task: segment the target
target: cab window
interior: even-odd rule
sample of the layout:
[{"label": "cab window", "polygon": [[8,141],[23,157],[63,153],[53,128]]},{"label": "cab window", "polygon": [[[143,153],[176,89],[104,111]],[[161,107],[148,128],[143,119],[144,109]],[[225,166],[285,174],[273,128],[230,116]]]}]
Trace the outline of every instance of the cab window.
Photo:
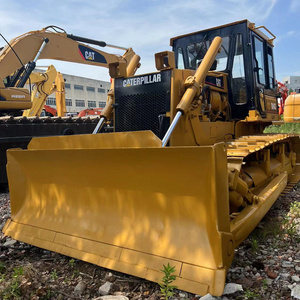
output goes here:
[{"label": "cab window", "polygon": [[223,42],[222,42],[220,54],[219,52],[216,58],[217,62],[216,72],[217,71],[223,71],[227,69],[228,56],[229,50],[229,38],[228,36],[222,38]]},{"label": "cab window", "polygon": [[243,40],[242,34],[237,34],[236,37],[235,49],[233,62],[232,75],[232,85],[233,99],[236,104],[239,105],[245,104],[247,102],[246,89],[245,71],[244,62]]},{"label": "cab window", "polygon": [[205,55],[207,50],[209,46],[209,42],[208,41],[204,42],[206,41],[202,42],[192,43],[188,45],[187,44],[187,49],[189,68],[195,70],[196,70],[200,64]]},{"label": "cab window", "polygon": [[255,35],[254,40],[255,52],[256,70],[256,75],[258,83],[264,85],[266,84],[265,69],[263,46],[263,41],[257,37]]},{"label": "cab window", "polygon": [[271,89],[275,88],[275,78],[274,71],[273,56],[272,49],[269,45],[267,48],[268,65],[269,81],[269,88]]},{"label": "cab window", "polygon": [[184,69],[184,65],[183,52],[182,48],[178,48],[178,52],[177,50],[178,56],[178,61],[177,63],[178,69]]},{"label": "cab window", "polygon": [[[206,53],[212,41],[204,41],[202,42],[192,43],[187,46],[188,60],[189,64],[189,68],[192,69],[196,70],[200,64]],[[228,58],[229,44],[230,40],[228,36],[222,38],[222,42],[221,49],[220,53],[217,54],[216,61],[215,71],[222,71],[226,70],[227,66]]]}]

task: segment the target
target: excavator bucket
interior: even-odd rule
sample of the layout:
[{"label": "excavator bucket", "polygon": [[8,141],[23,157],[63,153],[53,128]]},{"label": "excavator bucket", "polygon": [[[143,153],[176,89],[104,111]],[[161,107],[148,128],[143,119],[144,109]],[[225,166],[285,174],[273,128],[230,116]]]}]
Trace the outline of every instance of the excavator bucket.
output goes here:
[{"label": "excavator bucket", "polygon": [[206,294],[221,295],[225,284],[226,272],[232,262],[234,245],[230,227],[229,213],[226,150],[223,143],[200,147],[161,147],[161,141],[150,131],[137,132],[38,138],[31,141],[27,150],[12,149],[8,151],[8,163],[7,167],[11,200],[11,219],[5,224],[4,233],[18,240],[92,263],[107,268],[141,277],[156,282],[161,281],[163,263],[175,266],[177,278],[175,283],[178,288],[202,295]]}]

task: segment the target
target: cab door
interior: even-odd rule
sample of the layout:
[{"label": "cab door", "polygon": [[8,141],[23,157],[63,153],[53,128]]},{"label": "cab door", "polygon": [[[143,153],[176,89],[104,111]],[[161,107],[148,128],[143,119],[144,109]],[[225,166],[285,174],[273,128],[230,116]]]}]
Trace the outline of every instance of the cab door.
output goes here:
[{"label": "cab door", "polygon": [[254,51],[253,50],[254,62],[255,91],[256,106],[260,112],[261,116],[270,119],[276,119],[278,114],[278,110],[276,94],[275,77],[274,73],[273,54],[273,50],[271,45],[267,43],[268,42],[257,35],[258,34],[253,33],[253,38],[252,42]]}]

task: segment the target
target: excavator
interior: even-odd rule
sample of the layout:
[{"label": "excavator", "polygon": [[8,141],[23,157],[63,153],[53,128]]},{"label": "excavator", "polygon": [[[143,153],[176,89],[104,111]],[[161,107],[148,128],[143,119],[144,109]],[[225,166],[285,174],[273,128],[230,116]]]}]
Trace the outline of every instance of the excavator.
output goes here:
[{"label": "excavator", "polygon": [[83,110],[79,112],[78,117],[90,116],[101,115],[101,113],[103,109],[104,108],[89,108],[84,110]]},{"label": "excavator", "polygon": [[[12,148],[26,148],[32,137],[58,135],[83,134],[92,133],[98,120],[71,118],[57,118],[56,119],[31,117],[39,114],[43,107],[42,103],[45,99],[45,90],[51,88],[63,91],[64,80],[52,66],[44,75],[32,74],[38,59],[53,59],[108,68],[116,76],[127,76],[126,69],[129,65],[134,66],[139,59],[133,50],[99,41],[68,34],[60,28],[53,26],[49,26],[41,30],[29,32],[15,38],[6,45],[0,52],[0,117],[0,162],[0,186],[7,186],[6,163],[6,150]],[[58,105],[58,116],[63,116],[65,112],[64,95],[60,92],[56,94]],[[114,48],[125,50],[124,55],[110,54],[89,45]],[[34,101],[31,101],[31,92],[23,86],[31,79],[38,84],[33,92]],[[135,70],[130,66],[128,74],[133,75]],[[52,79],[56,77],[56,83],[52,87]],[[45,82],[47,76],[53,78]]]},{"label": "excavator", "polygon": [[[51,64],[44,73],[40,72],[32,72],[28,81],[28,83],[34,84],[34,88],[31,94],[31,99],[32,107],[29,109],[23,111],[23,116],[28,117],[37,116],[41,116],[43,109],[46,109],[46,112],[50,112],[52,116],[64,117],[66,113],[65,92],[65,86],[64,79],[61,73],[56,71],[55,67]],[[45,107],[46,101],[48,96],[53,93],[55,91],[56,100],[57,112],[51,110],[51,107]]]},{"label": "excavator", "polygon": [[[31,92],[31,108],[22,111],[20,108],[16,108],[12,109],[13,106],[7,106],[11,110],[2,110],[1,112],[3,116],[0,119],[1,134],[0,143],[0,186],[6,188],[7,184],[6,165],[6,150],[12,147],[17,147],[26,148],[32,136],[50,134],[50,135],[73,132],[72,127],[74,128],[75,122],[71,119],[65,119],[64,124],[59,127],[54,123],[61,122],[61,119],[37,118],[36,117],[43,117],[47,116],[51,117],[57,116],[57,110],[49,106],[45,105],[48,96],[55,91],[56,95],[58,109],[60,118],[64,116],[66,111],[64,84],[64,80],[61,73],[57,72],[52,64],[44,73],[40,72],[32,72],[26,84],[35,84]],[[83,123],[79,125],[79,132],[84,133],[91,133],[93,128],[92,124],[88,125]],[[22,114],[23,117],[12,118],[11,113],[16,114]],[[78,124],[76,124],[76,130],[78,128]]]},{"label": "excavator", "polygon": [[285,103],[285,101],[288,96],[288,89],[286,85],[285,84],[278,81],[277,82],[278,91],[279,97],[279,115],[283,115]]},{"label": "excavator", "polygon": [[[161,281],[163,264],[175,267],[177,277],[174,283],[179,289],[200,295],[222,295],[228,270],[233,259],[235,250],[259,223],[289,182],[294,183],[300,179],[296,164],[299,151],[299,136],[284,134],[263,134],[264,128],[279,119],[273,57],[273,43],[275,36],[266,28],[242,19],[237,22],[171,38],[172,51],[165,51],[155,54],[156,72],[134,76],[127,68],[124,74],[112,72],[113,86],[93,134],[35,138],[31,140],[27,150],[11,149],[7,151],[8,161],[7,165],[11,203],[11,215],[2,232],[14,239],[114,270],[157,282]],[[112,120],[114,133],[98,133],[106,120]],[[40,41],[45,37],[41,32]]]},{"label": "excavator", "polygon": [[44,107],[41,113],[41,117],[43,115],[51,117],[55,117],[59,114],[57,114],[57,110],[53,107],[46,105],[44,105]]}]

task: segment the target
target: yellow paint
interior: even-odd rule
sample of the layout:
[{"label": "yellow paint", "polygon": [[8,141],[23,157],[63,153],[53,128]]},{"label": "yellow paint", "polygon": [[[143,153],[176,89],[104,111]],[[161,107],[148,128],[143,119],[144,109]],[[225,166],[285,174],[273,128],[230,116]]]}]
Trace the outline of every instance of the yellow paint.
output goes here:
[{"label": "yellow paint", "polygon": [[[5,226],[4,233],[16,239],[111,269],[159,282],[163,275],[160,270],[163,264],[169,263],[176,268],[176,284],[179,289],[202,295],[209,293],[218,296],[222,295],[227,271],[232,261],[235,247],[247,237],[271,206],[285,186],[295,167],[296,153],[300,152],[298,138],[287,135],[259,135],[272,118],[272,113],[266,117],[253,110],[246,119],[237,123],[227,118],[228,96],[226,75],[219,72],[208,72],[220,45],[221,40],[217,38],[205,63],[197,71],[172,69],[173,61],[171,53],[161,53],[170,59],[171,79],[170,111],[166,113],[172,120],[178,110],[182,116],[171,137],[169,147],[162,148],[161,140],[149,131],[39,138],[33,138],[27,150],[8,150],[8,171],[12,216]],[[213,108],[209,113],[203,108],[199,93],[207,74],[216,77],[223,76],[224,87],[212,87]],[[112,89],[104,114],[107,119],[113,112],[114,93]],[[272,108],[273,98],[265,97],[266,109]],[[138,63],[137,59],[127,70],[135,70]],[[122,75],[124,65],[119,64]],[[260,31],[251,24],[254,32]],[[31,37],[35,48],[37,42]]]},{"label": "yellow paint", "polygon": [[284,122],[291,123],[300,122],[300,94],[292,94],[294,95],[289,95],[285,102],[284,111]]}]

